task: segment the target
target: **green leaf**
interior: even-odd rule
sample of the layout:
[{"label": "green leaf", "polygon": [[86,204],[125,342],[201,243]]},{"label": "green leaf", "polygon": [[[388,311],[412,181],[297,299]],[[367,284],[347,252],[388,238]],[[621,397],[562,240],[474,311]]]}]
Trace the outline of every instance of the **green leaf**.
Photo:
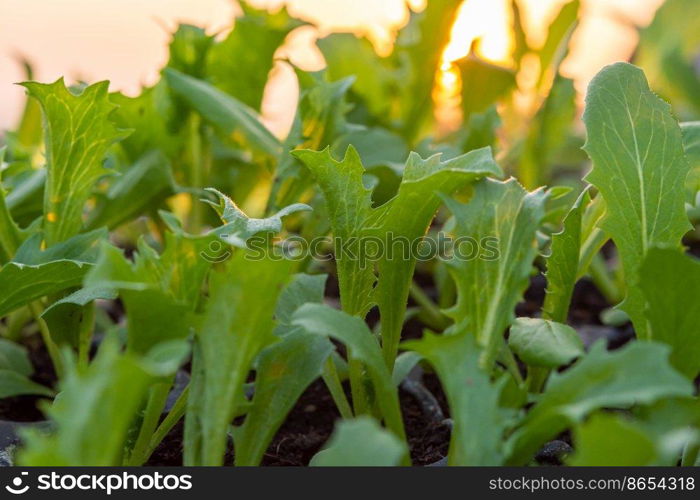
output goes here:
[{"label": "green leaf", "polygon": [[700,189],[700,121],[695,122],[680,123],[683,139],[683,143],[686,156],[690,164],[691,171],[686,180],[686,186],[690,189],[692,198]]},{"label": "green leaf", "polygon": [[509,94],[516,86],[515,74],[512,70],[486,62],[472,54],[456,62],[462,79],[461,105],[464,117],[468,119],[472,114],[485,112],[491,106]]},{"label": "green leaf", "polygon": [[37,395],[50,397],[54,394],[52,390],[44,386],[31,381],[27,376],[12,370],[0,369],[0,399],[22,395]]},{"label": "green leaf", "polygon": [[166,158],[159,152],[151,152],[138,159],[122,176],[116,178],[104,195],[100,197],[98,204],[92,212],[87,223],[87,228],[107,227],[112,229],[145,213],[154,208],[175,192],[173,176],[170,164]]},{"label": "green leaf", "polygon": [[253,8],[246,2],[240,2],[244,15],[235,19],[234,28],[225,39],[211,47],[207,54],[207,72],[213,84],[226,93],[236,98],[253,109],[260,110],[264,89],[274,62],[273,56],[290,32],[304,23],[289,16],[285,7],[273,14]]},{"label": "green leaf", "polygon": [[281,153],[281,143],[262,123],[257,113],[241,102],[206,82],[182,73],[172,68],[168,68],[163,71],[168,84],[176,94],[184,98],[202,117],[228,134],[240,134],[250,148],[259,153],[275,157]]},{"label": "green leaf", "polygon": [[298,308],[307,303],[322,303],[324,298],[325,287],[328,276],[325,274],[316,275],[302,274],[296,274],[292,278],[289,284],[281,293],[275,308],[275,316],[278,321],[283,324],[289,324],[293,314]]},{"label": "green leaf", "polygon": [[649,325],[648,338],[655,341],[667,343],[672,349],[671,363],[681,372],[693,380],[700,372],[700,262],[693,258],[684,255],[682,251],[675,249],[651,248],[641,265],[639,285],[647,305],[645,315]]},{"label": "green leaf", "polygon": [[34,370],[27,351],[24,347],[16,343],[0,337],[0,370],[4,370],[13,371],[17,373],[28,377],[32,374]]},{"label": "green leaf", "polygon": [[292,266],[290,261],[266,258],[256,259],[244,252],[237,252],[228,262],[211,273],[209,284],[209,300],[203,318],[197,327],[190,395],[185,426],[185,462],[189,465],[221,465],[225,455],[228,427],[244,397],[244,384],[254,361],[262,349],[275,339],[272,333],[274,325],[272,315],[279,293],[289,276]]},{"label": "green leaf", "polygon": [[540,446],[573,424],[582,421],[589,413],[602,408],[615,408],[626,409],[636,405],[651,404],[664,398],[690,396],[693,392],[692,384],[672,368],[668,361],[670,349],[662,344],[634,342],[617,351],[607,353],[604,342],[595,343],[589,353],[564,373],[553,373],[548,380],[545,392],[523,419],[518,430],[509,439],[509,464],[526,464]]},{"label": "green leaf", "polygon": [[573,0],[562,6],[559,12],[549,27],[547,37],[543,46],[538,52],[540,67],[540,72],[538,82],[538,88],[545,81],[545,77],[550,74],[552,79],[557,75],[560,65],[568,52],[568,44],[574,31],[578,25],[578,17],[580,6],[580,0]]},{"label": "green leaf", "polygon": [[584,148],[593,161],[593,168],[586,179],[596,186],[605,200],[607,211],[601,227],[614,239],[622,262],[628,294],[620,307],[631,316],[638,338],[649,339],[649,333],[644,314],[644,300],[639,287],[639,267],[650,246],[665,245],[680,247],[681,238],[691,227],[686,216],[684,186],[690,167],[684,155],[681,131],[669,107],[650,90],[644,75],[640,69],[625,63],[617,63],[602,70],[590,84],[586,100],[586,109],[583,117],[588,135]]},{"label": "green leaf", "polygon": [[47,324],[53,340],[60,346],[66,344],[78,349],[82,345],[84,349],[88,349],[90,338],[81,338],[81,326],[87,314],[86,306],[99,299],[111,300],[117,298],[117,293],[114,289],[102,287],[81,289],[55,302],[45,309],[41,316]]},{"label": "green leaf", "polygon": [[263,351],[258,361],[256,371],[255,392],[250,409],[242,426],[234,431],[235,464],[239,466],[255,466],[259,464],[267,447],[285,418],[305,389],[317,378],[321,375],[323,365],[334,349],[333,345],[325,338],[303,332],[293,332]]},{"label": "green leaf", "polygon": [[47,169],[46,189],[44,200],[44,234],[47,246],[63,241],[79,232],[82,226],[83,208],[97,180],[107,172],[101,165],[110,145],[127,136],[125,132],[116,128],[109,117],[116,106],[109,101],[108,82],[100,82],[85,88],[80,95],[75,95],[66,88],[62,78],[51,84],[28,82],[22,84],[41,105],[44,114]]},{"label": "green leaf", "polygon": [[583,215],[591,200],[587,189],[580,195],[563,221],[563,228],[561,232],[552,235],[551,251],[547,261],[547,285],[543,310],[543,317],[561,323],[566,322],[573,292],[579,273],[579,263],[582,241],[582,235]]},{"label": "green leaf", "polygon": [[19,451],[18,462],[24,466],[120,466],[128,430],[136,417],[152,380],[132,354],[120,354],[118,344],[114,338],[108,338],[102,343],[96,358],[86,370],[78,370],[73,364],[65,363],[68,369],[60,384],[61,391],[51,407],[46,410],[53,424],[53,430],[48,433],[28,428],[22,435],[26,446]]},{"label": "green leaf", "polygon": [[332,157],[328,148],[320,152],[304,150],[292,152],[294,156],[303,162],[315,178],[325,198],[334,239],[335,253],[342,309],[349,314],[364,317],[373,304],[371,294],[375,281],[373,268],[360,253],[361,232],[371,212],[371,202],[370,191],[365,188],[363,182],[364,169],[357,151],[352,147],[348,147],[344,158],[340,163]]},{"label": "green leaf", "polygon": [[397,466],[401,464],[403,458],[408,452],[406,445],[391,433],[386,431],[371,417],[363,416],[355,419],[340,421],[337,426],[326,447],[314,456],[309,465],[318,467],[341,466]]},{"label": "green leaf", "polygon": [[502,441],[507,421],[503,410],[498,407],[500,389],[491,383],[488,376],[479,366],[479,351],[472,336],[467,332],[449,335],[437,335],[427,332],[421,340],[404,342],[402,348],[418,351],[436,370],[446,394],[454,423],[452,431],[448,456],[448,465],[463,466],[474,466],[501,465],[503,461]]},{"label": "green leaf", "polygon": [[[442,201],[441,194],[448,195],[486,176],[499,176],[503,174],[493,159],[490,148],[483,148],[444,162],[438,153],[425,160],[415,153],[411,153],[406,163],[402,181],[394,198],[373,212],[373,225],[365,233],[383,241],[384,249],[378,262],[379,280],[375,295],[379,306],[381,318],[382,345],[386,363],[391,369],[398,349],[410,286],[417,258],[417,246],[427,231]],[[412,245],[410,255],[390,247],[396,241],[401,239]]]},{"label": "green leaf", "polygon": [[[16,250],[20,245],[23,239],[22,234],[18,226],[12,216],[6,202],[6,194],[1,182],[0,183],[0,265],[4,264],[8,261],[12,259]],[[0,147],[0,169],[3,166],[6,147]],[[0,170],[0,181],[1,181],[1,172]]]},{"label": "green leaf", "polygon": [[514,310],[529,283],[529,277],[537,251],[535,236],[545,212],[546,194],[542,189],[529,193],[513,179],[503,182],[486,179],[477,184],[473,199],[467,205],[445,197],[445,203],[455,217],[455,235],[470,238],[479,243],[480,254],[461,258],[456,255],[446,262],[457,286],[458,298],[456,305],[446,313],[455,320],[455,331],[468,331],[475,335],[479,346],[483,348],[482,365],[490,370],[503,343],[503,334],[514,318]]},{"label": "green leaf", "polygon": [[577,427],[574,433],[575,453],[570,461],[571,466],[642,466],[659,465],[656,448],[652,439],[645,433],[644,429],[618,415],[600,413],[593,416],[585,423]]},{"label": "green leaf", "polygon": [[531,366],[536,366],[554,369],[567,364],[585,353],[583,344],[576,330],[566,325],[552,321],[535,318],[517,318],[511,327],[508,342],[509,347],[517,354],[521,361]]},{"label": "green leaf", "polygon": [[401,440],[405,441],[405,433],[399,405],[397,389],[392,380],[392,376],[383,360],[380,345],[363,320],[320,304],[306,304],[297,310],[293,315],[292,324],[302,327],[307,332],[335,339],[344,343],[348,348],[349,356],[365,364],[373,386],[376,403],[388,428]]},{"label": "green leaf", "polygon": [[207,201],[216,211],[224,224],[215,231],[223,241],[233,246],[245,248],[248,240],[257,234],[276,233],[282,231],[282,217],[301,211],[312,211],[311,207],[302,203],[298,203],[285,207],[275,214],[265,219],[258,219],[250,218],[228,197],[214,188],[207,188],[207,191],[214,193],[218,198],[218,204]]}]

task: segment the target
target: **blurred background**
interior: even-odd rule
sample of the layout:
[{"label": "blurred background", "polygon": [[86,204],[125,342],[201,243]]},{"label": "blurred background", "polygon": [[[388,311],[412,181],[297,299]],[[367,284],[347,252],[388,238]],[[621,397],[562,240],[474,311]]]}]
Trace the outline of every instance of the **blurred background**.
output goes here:
[{"label": "blurred background", "polygon": [[[205,27],[209,33],[226,33],[240,9],[233,0],[0,0],[0,130],[14,127],[19,117],[24,101],[24,91],[13,83],[26,79],[21,60],[31,62],[36,81],[53,81],[64,74],[69,82],[110,80],[112,89],[136,96],[141,86],[153,84],[167,59],[167,44],[178,23],[185,22]],[[350,31],[369,36],[379,53],[389,53],[396,30],[408,21],[408,9],[422,10],[425,0],[252,0],[251,5],[275,10],[286,4],[291,14],[317,26],[303,26],[291,34],[278,55],[289,58],[304,69],[312,70],[324,67],[323,58],[313,42],[330,31]],[[563,75],[573,79],[579,95],[579,104],[588,82],[599,69],[610,62],[630,59],[638,44],[640,27],[647,26],[665,0],[582,0],[580,21],[571,39],[570,52],[561,69]],[[441,76],[435,98],[444,105],[437,108],[439,119],[447,129],[459,121],[450,113],[449,98],[457,84],[449,63],[466,55],[474,39],[480,38],[478,52],[482,58],[504,66],[512,65],[513,38],[511,0],[466,0],[459,11],[452,30],[452,40],[442,56],[445,70]],[[279,136],[284,134],[292,120],[297,89],[295,79],[287,66],[279,64],[274,68],[262,110],[266,122]],[[536,47],[544,43],[549,25],[566,0],[518,0],[529,45]]]}]

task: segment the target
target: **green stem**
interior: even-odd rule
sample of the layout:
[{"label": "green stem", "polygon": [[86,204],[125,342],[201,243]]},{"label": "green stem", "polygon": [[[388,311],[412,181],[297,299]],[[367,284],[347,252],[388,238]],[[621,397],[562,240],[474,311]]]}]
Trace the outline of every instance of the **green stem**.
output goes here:
[{"label": "green stem", "polygon": [[615,305],[619,303],[623,298],[620,290],[610,275],[603,257],[599,253],[593,257],[589,269],[591,278],[596,286],[610,304]]},{"label": "green stem", "polygon": [[450,324],[450,320],[444,315],[440,309],[424,291],[413,281],[410,286],[410,294],[413,299],[421,308],[424,314],[422,317],[430,328],[439,331],[445,330]]},{"label": "green stem", "polygon": [[146,461],[148,457],[146,453],[152,438],[153,434],[157,427],[172,384],[169,382],[156,384],[151,388],[141,424],[138,436],[129,456],[126,465],[135,466],[140,466]]},{"label": "green stem", "polygon": [[34,302],[29,304],[29,308],[38,326],[44,343],[46,347],[59,380],[63,374],[63,368],[59,350],[58,347],[51,336],[48,326],[41,316],[42,312],[40,302]]},{"label": "green stem", "polygon": [[348,370],[350,381],[351,392],[354,410],[355,415],[361,415],[369,413],[371,407],[368,403],[367,393],[364,384],[364,367],[362,362],[353,358],[350,353],[348,347]]},{"label": "green stem", "polygon": [[144,454],[144,462],[149,458],[158,446],[177,423],[184,415],[186,411],[189,392],[189,384],[180,395],[174,404],[171,410],[152,435],[148,446]]},{"label": "green stem", "polygon": [[527,381],[529,392],[537,394],[541,392],[549,376],[550,370],[542,367],[528,366],[528,374]]},{"label": "green stem", "polygon": [[324,365],[323,370],[322,377],[343,419],[353,418],[353,413],[351,407],[343,390],[341,382],[333,359],[329,356]]},{"label": "green stem", "polygon": [[87,367],[89,360],[89,353],[95,324],[96,310],[95,302],[93,301],[84,306],[83,311],[83,315],[79,327],[78,360],[79,366],[83,367]]},{"label": "green stem", "polygon": [[502,344],[501,355],[501,359],[509,373],[512,375],[518,385],[518,386],[522,387],[525,382],[521,375],[519,367],[515,358],[512,352],[505,342]]}]

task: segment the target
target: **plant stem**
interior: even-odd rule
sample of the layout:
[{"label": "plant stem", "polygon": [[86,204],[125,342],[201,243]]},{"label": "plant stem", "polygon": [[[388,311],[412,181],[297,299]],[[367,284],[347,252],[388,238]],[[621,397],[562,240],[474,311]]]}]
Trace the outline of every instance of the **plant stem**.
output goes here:
[{"label": "plant stem", "polygon": [[343,390],[341,382],[333,359],[329,356],[324,365],[323,370],[322,377],[343,419],[353,418],[353,413],[351,407]]},{"label": "plant stem", "polygon": [[172,384],[169,382],[165,383],[157,383],[151,388],[141,424],[138,436],[125,465],[136,466],[140,466],[148,459],[146,452],[151,441],[152,436],[158,424],[163,409],[166,403],[170,388]]},{"label": "plant stem", "polygon": [[42,312],[40,302],[34,302],[29,304],[29,308],[39,328],[44,343],[46,347],[59,380],[63,374],[63,368],[59,350],[52,338],[48,326],[41,316]]},{"label": "plant stem", "polygon": [[520,370],[516,360],[512,352],[505,342],[502,344],[501,355],[501,359],[505,365],[508,371],[513,377],[518,385],[518,386],[522,387],[525,382],[520,372]]},{"label": "plant stem", "polygon": [[600,254],[596,254],[592,260],[589,269],[591,278],[596,286],[610,304],[615,305],[619,303],[622,299],[622,294],[619,288],[611,277],[603,258]]},{"label": "plant stem", "polygon": [[184,415],[186,411],[190,385],[187,385],[174,404],[171,410],[165,418],[154,432],[145,451],[143,462],[147,460],[171,430]]},{"label": "plant stem", "polygon": [[427,322],[429,327],[438,331],[444,331],[450,324],[450,320],[444,315],[440,309],[424,291],[412,280],[410,287],[410,295],[413,299],[421,308],[424,315],[421,317]]}]

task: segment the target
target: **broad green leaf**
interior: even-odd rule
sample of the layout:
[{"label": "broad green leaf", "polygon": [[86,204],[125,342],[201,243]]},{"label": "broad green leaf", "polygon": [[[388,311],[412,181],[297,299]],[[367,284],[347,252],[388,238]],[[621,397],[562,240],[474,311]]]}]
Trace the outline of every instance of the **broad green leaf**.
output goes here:
[{"label": "broad green leaf", "polygon": [[343,160],[339,162],[332,157],[328,148],[320,152],[304,150],[292,152],[294,156],[303,162],[315,178],[325,198],[334,239],[335,253],[342,309],[349,314],[364,317],[373,304],[371,294],[375,281],[375,277],[372,265],[360,254],[362,230],[371,212],[371,204],[370,191],[365,188],[363,182],[364,169],[359,156],[353,147],[349,147]]},{"label": "broad green leaf", "polygon": [[97,180],[107,172],[102,164],[109,146],[126,136],[125,132],[116,128],[109,117],[116,106],[109,100],[108,82],[100,82],[85,88],[80,95],[75,95],[66,88],[62,78],[52,84],[29,82],[22,84],[41,105],[44,114],[47,169],[46,189],[44,200],[44,236],[49,247],[78,233],[82,226],[83,208]]},{"label": "broad green leaf", "polygon": [[213,188],[207,188],[207,191],[214,193],[218,198],[218,203],[208,202],[216,211],[224,224],[215,231],[223,241],[233,246],[245,248],[248,240],[252,237],[260,234],[277,233],[282,230],[282,217],[301,211],[308,211],[312,209],[307,205],[298,203],[285,207],[275,214],[265,219],[258,219],[250,218],[227,196]]},{"label": "broad green leaf", "polygon": [[517,318],[511,327],[508,342],[509,347],[517,354],[521,361],[531,366],[536,366],[554,369],[567,364],[585,353],[583,344],[576,330],[564,324],[537,318]]},{"label": "broad green leaf", "polygon": [[128,430],[136,417],[152,379],[132,354],[120,354],[116,339],[108,338],[102,343],[96,358],[86,370],[79,370],[71,363],[65,363],[69,369],[60,383],[60,394],[46,411],[53,424],[53,430],[47,433],[37,430],[28,429],[22,436],[26,446],[19,451],[18,463],[26,466],[120,466]]},{"label": "broad green leaf", "polygon": [[669,107],[650,90],[644,74],[640,69],[625,63],[617,63],[602,70],[590,84],[586,100],[586,109],[583,117],[588,137],[584,148],[593,161],[593,168],[586,179],[596,186],[605,200],[607,211],[601,227],[614,239],[622,262],[628,294],[620,307],[632,318],[638,338],[649,339],[649,333],[644,314],[644,300],[639,287],[639,267],[650,246],[665,245],[679,247],[682,236],[691,228],[686,215],[684,184],[690,168],[684,154],[681,131]]},{"label": "broad green leaf", "polygon": [[363,320],[320,304],[306,304],[297,310],[293,315],[292,324],[302,327],[307,332],[341,341],[348,347],[349,356],[365,364],[374,389],[376,403],[388,428],[401,440],[405,441],[405,433],[399,405],[397,389],[392,380],[392,376],[383,360],[380,346],[376,339]]},{"label": "broad green leaf", "polygon": [[664,398],[690,396],[693,391],[692,384],[672,368],[668,361],[670,349],[662,344],[634,342],[617,351],[607,352],[603,341],[594,344],[589,353],[564,373],[554,373],[550,376],[544,393],[523,419],[518,430],[509,439],[508,464],[526,464],[540,446],[573,424],[582,421],[589,413],[602,408],[614,408],[627,409],[635,405],[651,404]]},{"label": "broad green leaf", "polygon": [[574,435],[575,453],[570,461],[571,466],[641,466],[660,465],[655,446],[653,441],[645,432],[643,428],[619,415],[599,413],[593,416],[587,421],[576,428]]},{"label": "broad green leaf", "polygon": [[371,417],[363,416],[355,419],[340,421],[337,426],[326,447],[314,456],[309,465],[319,467],[342,466],[401,466],[402,458],[408,454],[407,445],[391,433],[385,430]]},{"label": "broad green leaf", "polygon": [[79,286],[94,261],[95,246],[106,235],[105,231],[99,230],[73,237],[46,250],[41,250],[41,235],[37,234],[26,240],[18,250],[13,261],[0,268],[0,317],[9,313],[42,297],[55,294],[67,289]]},{"label": "broad green leaf", "polygon": [[461,104],[464,117],[468,119],[472,114],[484,112],[502,98],[508,95],[516,86],[515,73],[511,70],[485,61],[472,54],[456,62],[462,79]]},{"label": "broad green leaf", "polygon": [[214,85],[226,93],[235,97],[253,109],[260,110],[264,89],[274,62],[273,57],[276,51],[290,32],[304,23],[289,16],[285,7],[273,14],[253,8],[246,2],[240,2],[244,14],[235,20],[234,28],[225,39],[211,47],[207,54],[207,73]]},{"label": "broad green leaf", "polygon": [[639,286],[647,305],[645,313],[649,328],[648,333],[649,339],[667,344],[672,348],[671,363],[681,372],[693,380],[700,372],[700,262],[691,257],[684,255],[682,251],[674,249],[650,248],[640,268]]},{"label": "broad green leaf", "polygon": [[295,274],[292,278],[289,284],[280,294],[275,310],[275,316],[278,321],[283,324],[289,324],[292,318],[293,313],[300,307],[306,303],[322,303],[323,301],[326,282],[328,276],[324,274],[319,275],[299,274]]},{"label": "broad green leaf", "polygon": [[92,331],[85,332],[82,326],[86,318],[90,314],[87,306],[99,299],[115,299],[118,295],[114,289],[103,287],[104,288],[83,288],[53,303],[42,312],[42,317],[47,324],[53,340],[58,345],[68,345],[77,348],[81,347],[87,351],[91,337],[84,337],[80,334],[91,335]]},{"label": "broad green leaf", "polygon": [[195,359],[193,363],[192,383],[185,426],[185,463],[189,465],[221,465],[225,455],[228,427],[244,397],[244,384],[254,361],[262,349],[276,339],[272,334],[274,325],[272,315],[278,296],[292,269],[292,262],[285,260],[274,260],[269,258],[251,259],[249,254],[239,251],[222,266],[211,273],[209,284],[209,300],[203,317],[196,330]]},{"label": "broad green leaf", "polygon": [[479,350],[472,335],[467,332],[456,334],[437,335],[427,332],[421,340],[404,342],[402,348],[418,351],[435,369],[446,393],[454,424],[452,431],[448,456],[449,465],[464,466],[472,466],[501,465],[504,459],[502,445],[506,422],[506,416],[499,406],[500,389],[491,383],[488,376],[479,366]]},{"label": "broad green leaf", "polygon": [[[410,286],[416,263],[417,247],[428,229],[441,202],[440,194],[448,195],[486,176],[499,176],[503,174],[493,159],[490,148],[483,148],[444,162],[440,158],[439,153],[425,160],[413,152],[407,160],[402,181],[394,198],[373,212],[373,225],[365,233],[382,241],[385,246],[378,262],[379,280],[375,294],[380,311],[382,345],[386,363],[391,369],[398,349]],[[411,253],[407,256],[404,251],[391,247],[396,241],[401,239],[411,245]]]},{"label": "broad green leaf", "polygon": [[455,321],[455,332],[467,331],[476,336],[478,346],[483,348],[482,365],[490,370],[503,343],[503,334],[514,318],[514,310],[529,283],[529,277],[537,251],[535,236],[545,212],[546,194],[542,189],[529,193],[513,179],[503,182],[486,179],[477,184],[473,199],[466,204],[445,197],[445,202],[455,217],[455,237],[468,237],[479,243],[480,250],[479,255],[454,256],[447,262],[457,287],[458,295],[457,304],[447,312]]},{"label": "broad green leaf", "polygon": [[250,409],[242,426],[234,431],[235,464],[239,466],[252,466],[259,465],[263,455],[274,435],[304,390],[317,378],[321,375],[323,365],[334,348],[328,339],[304,332],[293,332],[263,351],[257,363],[256,371],[255,392]]},{"label": "broad green leaf", "polygon": [[47,387],[36,383],[30,380],[27,376],[12,370],[0,369],[0,399],[22,395],[37,395],[49,397],[53,396],[53,391]]},{"label": "broad green leaf", "polygon": [[34,370],[28,355],[28,351],[21,345],[6,339],[0,337],[0,370],[6,370],[15,372],[28,377],[32,374]]},{"label": "broad green leaf", "polygon": [[157,151],[146,154],[129,167],[125,173],[116,178],[104,195],[99,197],[98,203],[87,222],[87,227],[94,228],[105,226],[112,229],[145,213],[155,208],[167,198],[175,192],[174,182],[171,167],[167,159]]},{"label": "broad green leaf", "polygon": [[275,157],[281,153],[281,143],[262,123],[257,113],[246,105],[203,80],[192,77],[169,67],[164,72],[166,80],[174,92],[185,99],[202,117],[228,134],[239,134],[253,150],[263,154]]},{"label": "broad green leaf", "polygon": [[587,188],[578,198],[565,218],[562,231],[552,235],[551,251],[547,261],[547,285],[545,299],[543,307],[543,316],[547,319],[561,323],[566,322],[573,292],[579,273],[579,261],[581,252],[583,215],[590,202],[590,196]]}]

